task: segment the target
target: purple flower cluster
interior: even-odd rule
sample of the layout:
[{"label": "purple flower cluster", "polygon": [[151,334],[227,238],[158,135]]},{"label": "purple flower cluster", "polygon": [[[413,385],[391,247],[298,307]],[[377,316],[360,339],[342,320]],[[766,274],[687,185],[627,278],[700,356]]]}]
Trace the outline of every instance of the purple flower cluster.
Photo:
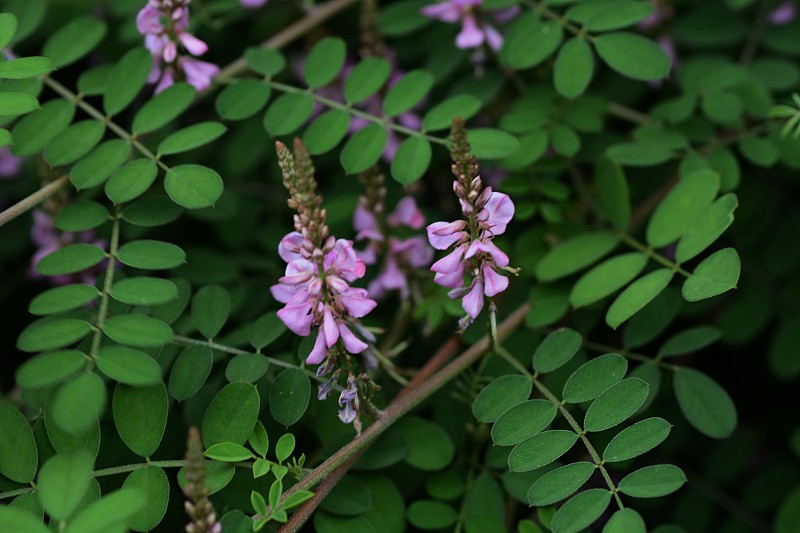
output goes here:
[{"label": "purple flower cluster", "polygon": [[[209,50],[207,44],[187,31],[189,23],[189,5],[192,0],[148,0],[147,4],[137,15],[137,28],[139,33],[145,36],[145,45],[153,57],[153,67],[147,82],[157,83],[155,92],[159,93],[173,84],[177,76],[184,76],[186,81],[198,90],[203,90],[209,86],[213,77],[220,71],[218,66],[208,62],[201,61],[192,56],[201,56]],[[181,55],[179,47],[185,50],[191,55]]]},{"label": "purple flower cluster", "polygon": [[239,0],[242,6],[248,9],[256,9],[266,4],[269,0]]},{"label": "purple flower cluster", "polygon": [[[445,1],[423,7],[421,13],[427,17],[453,24],[460,23],[462,27],[456,38],[456,47],[463,49],[468,49],[481,47],[485,43],[497,53],[503,46],[503,37],[494,26],[488,23],[481,15],[480,8],[484,0],[445,0]],[[491,13],[492,17],[498,22],[506,22],[518,14],[519,9],[516,5],[512,7],[496,10]]]},{"label": "purple flower cluster", "polygon": [[24,159],[13,155],[11,151],[8,147],[2,147],[0,150],[0,179],[9,179],[15,177],[19,172],[24,161]]},{"label": "purple flower cluster", "polygon": [[31,232],[32,243],[38,248],[31,259],[30,277],[35,278],[45,278],[55,285],[65,285],[73,283],[81,283],[94,285],[103,266],[101,265],[70,275],[43,276],[34,269],[41,259],[67,245],[77,243],[86,243],[105,248],[107,243],[101,239],[96,239],[94,232],[90,230],[78,233],[62,232],[55,227],[53,215],[46,211],[39,209],[32,211],[34,222]]}]

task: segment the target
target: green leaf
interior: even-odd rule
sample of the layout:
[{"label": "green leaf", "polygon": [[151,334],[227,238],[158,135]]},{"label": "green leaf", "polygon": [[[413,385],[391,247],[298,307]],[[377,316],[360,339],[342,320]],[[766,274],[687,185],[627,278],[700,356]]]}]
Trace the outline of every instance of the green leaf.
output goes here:
[{"label": "green leaf", "polygon": [[623,75],[637,80],[648,81],[661,79],[667,76],[671,67],[671,61],[664,51],[653,41],[636,34],[621,32],[596,36],[593,42],[599,56],[614,70]]},{"label": "green leaf", "polygon": [[110,530],[115,531],[124,531],[127,520],[136,515],[146,503],[145,494],[134,488],[123,488],[107,495],[91,504],[75,516],[70,522],[64,533],[106,533]]},{"label": "green leaf", "polygon": [[574,273],[590,265],[601,258],[615,248],[618,243],[618,239],[614,234],[607,232],[589,232],[580,234],[558,244],[540,259],[536,267],[536,276],[543,281],[552,281]]},{"label": "green leaf", "polygon": [[511,472],[524,472],[547,466],[569,451],[578,439],[578,435],[572,431],[560,430],[549,430],[538,434],[522,442],[514,447],[508,457],[508,465]]},{"label": "green leaf", "polygon": [[177,204],[188,209],[198,209],[213,206],[222,194],[223,188],[223,180],[217,172],[207,167],[194,164],[186,164],[173,167],[165,175],[164,187],[170,198]]},{"label": "green leaf", "polygon": [[133,133],[138,135],[154,131],[169,123],[187,109],[195,97],[196,91],[194,87],[184,82],[179,82],[169,87],[146,102],[135,115],[132,126]]},{"label": "green leaf", "polygon": [[710,326],[699,326],[681,332],[670,337],[659,349],[658,356],[665,358],[678,356],[698,351],[715,342],[721,338],[722,333],[718,328]]},{"label": "green leaf", "polygon": [[[774,521],[774,528],[775,533],[791,533],[800,519],[800,488],[797,487],[784,497],[776,514]],[[2,524],[1,518],[0,524]]]},{"label": "green leaf", "polygon": [[60,386],[55,396],[52,412],[54,422],[63,430],[73,435],[77,435],[87,430],[91,426],[97,422],[105,407],[106,391],[103,381],[96,373],[86,373]]},{"label": "green leaf", "polygon": [[134,305],[150,306],[163,304],[169,302],[178,298],[178,288],[173,282],[165,279],[149,277],[131,277],[115,282],[111,290],[110,295],[119,302]]},{"label": "green leaf", "polygon": [[743,156],[753,164],[764,167],[771,167],[776,163],[780,155],[779,150],[775,143],[765,138],[749,137],[743,139],[738,143],[738,147]]},{"label": "green leaf", "polygon": [[29,113],[40,108],[37,98],[29,94],[20,92],[2,92],[0,95],[0,116],[13,117]]},{"label": "green leaf", "polygon": [[666,288],[674,275],[674,271],[668,268],[662,268],[646,274],[631,284],[616,298],[607,311],[605,320],[608,325],[614,329],[632,317]]},{"label": "green leaf", "polygon": [[126,141],[115,139],[103,143],[93,149],[90,153],[75,164],[70,173],[70,180],[77,189],[87,189],[101,184],[127,160],[130,154],[131,147]]},{"label": "green leaf", "polygon": [[614,513],[606,524],[603,529],[603,533],[646,533],[646,526],[644,521],[640,515],[634,510],[629,508],[619,510]]},{"label": "green leaf", "polygon": [[121,344],[139,347],[154,347],[163,345],[172,339],[173,333],[169,325],[157,319],[143,315],[133,314],[111,316],[103,326],[103,332],[111,339]]},{"label": "green leaf", "polygon": [[430,20],[419,11],[424,5],[428,4],[427,0],[411,0],[411,1],[395,4],[390,4],[379,10],[377,22],[377,26],[381,33],[388,37],[397,37],[406,35],[422,28],[429,24]]},{"label": "green leaf", "polygon": [[682,294],[685,301],[694,302],[713,297],[736,288],[741,272],[741,262],[735,248],[726,248],[716,252],[701,262],[695,269],[692,274],[684,283],[682,287]]},{"label": "green leaf", "polygon": [[423,129],[430,131],[440,130],[449,128],[454,118],[458,116],[465,121],[472,117],[480,110],[482,103],[480,99],[471,94],[460,94],[450,97],[436,104],[427,112],[423,118]]},{"label": "green leaf", "polygon": [[416,70],[407,73],[395,83],[386,95],[383,101],[383,105],[384,113],[389,117],[394,117],[410,110],[418,104],[427,94],[433,86],[434,78],[429,72],[421,70]]},{"label": "green leaf", "polygon": [[513,155],[519,148],[520,144],[518,139],[514,136],[502,130],[490,128],[479,128],[468,130],[468,139],[472,149],[472,153],[477,159],[489,160],[500,159]]},{"label": "green leaf", "polygon": [[45,422],[47,438],[52,444],[56,452],[61,454],[74,452],[78,450],[86,450],[90,452],[92,457],[96,457],[99,451],[100,445],[100,424],[97,422],[85,432],[76,436],[68,433],[59,428],[53,419],[52,414],[53,396],[49,396],[45,411]]},{"label": "green leaf", "polygon": [[241,353],[232,358],[227,365],[225,372],[226,379],[231,382],[238,381],[249,383],[254,383],[264,376],[269,367],[269,361],[266,356],[259,354],[245,353]]},{"label": "green leaf", "polygon": [[106,23],[91,16],[85,16],[73,19],[61,27],[46,40],[43,46],[42,53],[51,60],[55,68],[61,68],[69,65],[84,57],[97,47],[105,36],[107,29]]},{"label": "green leaf", "polygon": [[49,387],[62,381],[75,374],[85,366],[88,358],[84,353],[73,350],[67,350],[42,354],[27,360],[16,370],[16,381],[21,387],[32,389]]},{"label": "green leaf", "polygon": [[554,69],[554,85],[557,92],[564,97],[572,99],[584,93],[592,78],[594,70],[594,56],[591,48],[585,39],[578,37],[574,37],[563,44],[556,58]]},{"label": "green leaf", "polygon": [[102,95],[106,88],[108,78],[114,65],[107,63],[102,64],[86,69],[79,76],[77,82],[77,87],[79,92],[87,96],[95,96]]},{"label": "green leaf", "polygon": [[52,166],[63,166],[74,162],[84,156],[100,142],[105,132],[105,125],[93,119],[87,119],[73,124],[57,134],[45,147],[43,155],[46,161]]},{"label": "green leaf", "polygon": [[38,461],[38,451],[30,425],[20,411],[8,403],[3,403],[0,407],[0,425],[3,429],[0,433],[0,474],[17,483],[28,484],[32,482],[36,474]]},{"label": "green leaf", "polygon": [[648,261],[648,257],[644,254],[637,252],[630,252],[609,259],[598,265],[581,277],[573,287],[570,293],[570,302],[573,307],[577,308],[592,304],[608,296],[623,287],[641,273]]},{"label": "green leaf", "polygon": [[84,320],[61,318],[57,319],[47,319],[36,321],[25,328],[21,333],[17,341],[17,348],[22,351],[32,353],[61,348],[75,343],[85,337],[92,329],[92,325]]},{"label": "green leaf", "polygon": [[280,96],[270,105],[265,114],[263,120],[263,125],[267,132],[272,136],[291,134],[301,126],[311,115],[313,108],[313,101],[311,97],[303,93],[288,93]]},{"label": "green leaf", "polygon": [[36,265],[36,271],[40,274],[47,276],[71,274],[83,271],[90,268],[99,263],[106,257],[105,251],[101,248],[93,244],[78,243],[65,246],[42,258]]},{"label": "green leaf", "polygon": [[488,423],[494,422],[505,412],[512,407],[528,399],[531,393],[533,385],[529,379],[524,376],[513,374],[496,378],[477,395],[473,403],[472,410],[473,414],[478,421]]},{"label": "green leaf", "polygon": [[81,502],[87,490],[92,476],[94,458],[88,451],[80,450],[70,454],[61,454],[55,455],[46,461],[39,473],[37,483],[37,494],[44,509],[54,520],[63,520],[69,517]]},{"label": "green leaf", "polygon": [[213,445],[206,449],[204,453],[206,456],[214,460],[225,462],[236,462],[249,460],[253,458],[252,452],[243,446],[239,444],[228,442],[221,442]]},{"label": "green leaf", "polygon": [[326,153],[338,145],[347,133],[350,125],[351,117],[349,113],[338,109],[334,109],[321,114],[306,130],[303,136],[303,141],[309,151],[310,154],[315,155]]},{"label": "green leaf", "polygon": [[685,234],[694,226],[695,220],[699,215],[707,210],[716,196],[719,189],[719,176],[713,171],[702,169],[686,174],[660,203],[654,212],[647,227],[646,236],[647,242],[653,247],[661,247],[670,244]]},{"label": "green leaf", "polygon": [[563,38],[563,28],[559,22],[542,22],[538,13],[530,12],[518,16],[510,26],[506,34],[500,54],[500,59],[505,65],[517,69],[524,69],[533,67],[541,63],[551,56],[558,48]]},{"label": "green leaf", "polygon": [[623,380],[607,389],[591,404],[586,413],[584,421],[584,430],[591,432],[603,431],[621,423],[637,412],[647,399],[649,391],[649,385],[643,380],[636,378],[629,378]]},{"label": "green leaf", "polygon": [[139,93],[145,84],[152,68],[152,58],[150,52],[142,46],[137,46],[126,53],[111,70],[103,97],[103,106],[107,115],[114,116],[126,108]]},{"label": "green leaf", "polygon": [[451,463],[455,454],[455,446],[449,434],[440,426],[428,420],[414,416],[406,416],[398,421],[395,426],[405,439],[408,444],[408,453],[405,458],[405,462],[418,470],[427,471],[441,470]]},{"label": "green leaf", "polygon": [[586,483],[596,469],[594,464],[587,462],[577,462],[552,470],[536,480],[527,493],[528,503],[532,506],[541,507],[554,504],[570,496]]},{"label": "green leaf", "polygon": [[17,30],[17,17],[12,13],[0,13],[0,49],[6,48],[13,38]]},{"label": "green leaf", "polygon": [[308,376],[301,370],[297,368],[288,368],[277,376],[270,389],[269,404],[271,416],[277,421],[287,427],[299,421],[308,408],[311,391],[311,386]]},{"label": "green leaf", "polygon": [[185,152],[212,142],[224,134],[228,130],[225,126],[218,122],[202,122],[187,127],[172,133],[159,144],[157,151],[159,155],[170,155]]},{"label": "green leaf", "polygon": [[383,126],[376,124],[371,124],[357,131],[345,144],[340,155],[340,162],[345,171],[349,174],[357,174],[366,170],[377,162],[383,153],[388,137],[387,133]]},{"label": "green leaf", "polygon": [[64,312],[81,307],[96,299],[99,294],[98,290],[94,287],[89,285],[76,284],[74,285],[67,285],[50,289],[36,296],[30,303],[28,309],[31,314],[38,315],[46,315]]},{"label": "green leaf", "polygon": [[257,421],[248,439],[248,442],[257,453],[262,456],[266,456],[269,448],[269,438],[265,428],[261,421]]},{"label": "green leaf", "polygon": [[685,475],[681,469],[673,465],[665,464],[645,467],[630,473],[621,480],[618,485],[621,492],[629,496],[641,498],[651,498],[665,496],[678,490],[687,480]]},{"label": "green leaf", "polygon": [[621,166],[608,157],[601,157],[596,160],[594,174],[597,196],[598,207],[606,218],[617,228],[624,231],[628,229],[631,216],[630,193],[626,177]]},{"label": "green leaf", "polygon": [[12,152],[18,156],[28,156],[36,154],[44,148],[55,136],[69,125],[74,117],[75,109],[74,105],[62,99],[53,99],[42,105],[40,109],[26,116],[17,122],[11,131],[14,142]]},{"label": "green leaf", "polygon": [[158,194],[144,197],[137,200],[130,205],[125,207],[122,212],[122,219],[136,226],[145,227],[151,227],[163,225],[174,221],[182,215],[183,209],[179,206],[175,204],[165,195]]},{"label": "green leaf", "polygon": [[592,400],[620,381],[624,377],[628,366],[625,358],[615,353],[609,353],[595,358],[585,363],[572,373],[564,384],[562,396],[565,403],[580,403]]},{"label": "green leaf", "polygon": [[554,533],[578,533],[593,523],[603,514],[611,500],[611,493],[606,489],[595,488],[587,490],[574,496],[559,508],[552,518],[551,527]]},{"label": "green leaf", "polygon": [[32,78],[46,74],[52,71],[54,67],[50,59],[46,57],[36,56],[31,57],[24,57],[5,61],[0,64],[0,78],[5,79],[23,79]]},{"label": "green leaf", "polygon": [[244,58],[248,66],[255,72],[267,76],[273,76],[278,74],[283,71],[286,65],[286,60],[282,54],[277,49],[262,47],[250,47],[245,50]]},{"label": "green leaf", "polygon": [[409,523],[413,526],[422,530],[438,530],[447,528],[453,525],[458,517],[457,513],[451,506],[444,503],[433,500],[419,500],[412,503],[409,507],[406,513]]},{"label": "green leaf", "polygon": [[603,453],[603,460],[609,463],[625,461],[639,456],[653,449],[664,441],[668,436],[672,427],[666,420],[656,417],[652,417],[640,421],[619,432],[608,444]]},{"label": "green leaf", "polygon": [[677,262],[682,263],[693,258],[710,246],[718,239],[733,222],[734,218],[733,213],[738,206],[738,200],[736,194],[728,193],[715,201],[702,213],[696,217],[691,227],[685,234],[678,243],[675,256]]},{"label": "green leaf", "polygon": [[352,476],[344,476],[336,485],[330,493],[321,503],[319,507],[323,511],[342,516],[355,516],[360,515],[367,511],[371,508],[373,503],[371,494],[368,487],[359,479]]},{"label": "green leaf", "polygon": [[258,350],[260,350],[272,343],[284,333],[287,329],[283,323],[277,315],[275,311],[264,314],[253,323],[248,335],[248,339],[251,345]]},{"label": "green leaf", "polygon": [[146,468],[137,470],[130,473],[123,483],[123,489],[135,489],[145,496],[145,502],[143,508],[129,517],[127,524],[134,531],[141,532],[150,531],[156,528],[166,513],[169,501],[170,487],[168,477],[161,467],[151,466]]},{"label": "green leaf", "polygon": [[253,508],[258,514],[265,515],[267,514],[267,504],[263,497],[255,491],[251,491],[251,504]]},{"label": "green leaf", "polygon": [[184,251],[176,245],[162,241],[150,240],[137,240],[124,245],[119,249],[117,257],[123,264],[135,268],[147,270],[163,270],[177,267],[185,263],[186,257]]},{"label": "green leaf", "polygon": [[376,56],[366,58],[358,63],[349,74],[344,84],[344,95],[347,102],[355,104],[365,100],[380,90],[389,78],[392,68],[390,64],[384,59]]},{"label": "green leaf", "polygon": [[278,440],[275,447],[275,453],[279,463],[281,463],[290,457],[295,448],[295,437],[290,432],[281,436]]},{"label": "green leaf", "polygon": [[113,396],[112,407],[114,422],[120,437],[127,447],[137,455],[148,458],[157,450],[162,440],[166,426],[168,410],[168,399],[166,390],[162,382],[154,385],[145,387],[134,387],[123,384],[117,384]]},{"label": "green leaf", "polygon": [[153,385],[161,381],[161,368],[156,360],[145,353],[122,346],[104,346],[96,356],[96,362],[99,369],[111,379],[132,386],[138,386]]},{"label": "green leaf", "polygon": [[344,64],[346,55],[346,46],[343,40],[337,37],[326,37],[318,42],[313,48],[305,60],[303,73],[306,81],[311,89],[317,89],[329,84],[338,76]]},{"label": "green leaf", "polygon": [[209,376],[213,362],[213,354],[210,348],[206,346],[197,345],[188,347],[180,354],[173,365],[170,375],[168,385],[170,394],[178,401],[182,401],[194,396]]},{"label": "green leaf", "polygon": [[227,86],[216,99],[215,106],[217,113],[223,118],[229,120],[242,120],[258,113],[268,102],[271,92],[271,88],[268,84],[252,79],[244,79]]},{"label": "green leaf", "polygon": [[195,326],[205,338],[211,339],[217,336],[227,320],[230,312],[230,297],[228,291],[221,287],[216,285],[208,285],[199,289],[192,300],[191,313],[192,320]]},{"label": "green leaf", "polygon": [[581,139],[574,129],[562,123],[552,127],[550,134],[552,149],[558,154],[570,159],[579,152],[581,147]]},{"label": "green leaf", "polygon": [[[255,387],[247,383],[236,382],[227,385],[219,391],[209,405],[204,415],[202,423],[202,432],[204,444],[208,447],[221,442],[232,442],[238,444],[243,444],[252,432],[258,418],[260,403],[260,397]],[[306,404],[308,400],[308,394],[306,394]],[[275,382],[272,387],[274,390]]]},{"label": "green leaf", "polygon": [[729,394],[715,381],[705,374],[694,369],[682,367],[674,373],[673,386],[677,401],[684,415],[693,427],[705,435],[714,438],[726,438],[732,434],[737,424],[737,410]]},{"label": "green leaf", "polygon": [[549,401],[537,399],[522,402],[505,411],[496,421],[492,427],[491,435],[495,445],[504,446],[513,446],[537,434],[543,430],[555,419],[557,408]]},{"label": "green leaf", "polygon": [[[4,531],[19,533],[50,533],[50,530],[43,524],[41,520],[33,517],[26,511],[7,506],[0,506],[0,529]],[[9,15],[4,13],[3,15]]]},{"label": "green leaf", "polygon": [[[234,464],[218,462],[205,463],[206,475],[205,482],[210,494],[218,492],[227,486],[230,482],[235,474],[236,468]],[[185,467],[179,470],[177,478],[181,489],[185,489],[187,484],[185,476]]]},{"label": "green leaf", "polygon": [[408,185],[420,179],[427,170],[430,164],[432,156],[432,151],[430,142],[426,138],[412,136],[404,140],[398,147],[391,164],[391,173],[393,178],[400,183],[404,185]]},{"label": "green leaf", "polygon": [[583,344],[583,340],[581,334],[574,330],[569,328],[560,328],[547,335],[543,341],[539,344],[534,353],[532,362],[534,370],[539,373],[549,373],[559,368],[568,362],[578,351]]},{"label": "green leaf", "polygon": [[[653,13],[654,9],[651,4],[638,1],[626,0],[614,0],[604,3],[595,3],[598,9],[594,9],[591,15],[580,21],[587,31],[592,32],[601,32],[621,29],[632,25],[644,19]],[[580,6],[588,4],[577,4]]]},{"label": "green leaf", "polygon": [[79,200],[70,203],[61,208],[56,215],[54,222],[56,227],[62,231],[73,232],[81,232],[87,230],[96,228],[108,221],[110,218],[108,211],[102,204],[93,201],[83,200]]},{"label": "green leaf", "polygon": [[673,158],[674,150],[671,146],[659,142],[645,141],[636,141],[632,142],[623,142],[614,144],[606,150],[606,155],[614,161],[627,166],[639,166],[639,167],[660,165],[669,161]]}]

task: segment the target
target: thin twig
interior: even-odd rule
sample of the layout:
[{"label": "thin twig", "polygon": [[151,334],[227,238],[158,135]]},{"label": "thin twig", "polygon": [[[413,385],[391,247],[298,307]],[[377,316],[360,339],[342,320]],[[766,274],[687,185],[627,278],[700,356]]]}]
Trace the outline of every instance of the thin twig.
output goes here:
[{"label": "thin twig", "polygon": [[53,195],[66,186],[69,182],[69,175],[64,175],[41,188],[0,213],[0,227],[26,212]]}]

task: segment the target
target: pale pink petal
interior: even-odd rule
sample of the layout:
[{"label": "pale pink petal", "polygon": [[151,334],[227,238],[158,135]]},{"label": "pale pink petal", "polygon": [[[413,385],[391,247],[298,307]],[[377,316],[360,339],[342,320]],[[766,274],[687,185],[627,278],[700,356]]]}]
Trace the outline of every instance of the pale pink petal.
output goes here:
[{"label": "pale pink petal", "polygon": [[464,271],[463,267],[455,272],[448,274],[435,273],[434,282],[438,285],[453,289],[461,287],[463,284]]},{"label": "pale pink petal", "polygon": [[313,320],[313,315],[311,314],[312,306],[312,302],[306,302],[301,304],[293,306],[289,304],[277,312],[278,316],[291,331],[301,336],[308,336]]},{"label": "pale pink petal", "polygon": [[461,231],[465,226],[465,222],[462,220],[451,222],[435,222],[427,226],[427,233],[429,242],[435,249],[442,250],[446,250],[455,243],[467,237],[466,233]]},{"label": "pale pink petal", "polygon": [[484,304],[484,297],[483,284],[479,278],[475,278],[473,285],[469,293],[462,298],[462,307],[469,316],[474,319],[480,314]]},{"label": "pale pink petal", "polygon": [[339,339],[339,331],[336,325],[336,322],[330,308],[326,306],[323,315],[323,330],[325,337],[325,342],[328,347],[333,347]]},{"label": "pale pink petal", "polygon": [[356,337],[349,329],[344,322],[339,322],[339,330],[344,347],[349,353],[358,354],[362,352],[368,348],[368,345]]},{"label": "pale pink petal", "polygon": [[487,42],[490,48],[496,52],[499,52],[502,47],[504,41],[503,37],[495,28],[490,25],[486,24],[484,30]]},{"label": "pale pink petal", "polygon": [[485,38],[484,33],[473,16],[469,15],[464,18],[462,29],[456,37],[456,45],[458,48],[465,49],[474,48],[483,44]]},{"label": "pale pink petal", "polygon": [[450,253],[437,261],[431,266],[431,270],[438,273],[447,274],[455,272],[460,269],[463,269],[464,250],[464,246],[459,246]]},{"label": "pale pink petal", "polygon": [[368,298],[368,292],[364,289],[351,289],[347,292],[338,296],[338,301],[347,311],[349,315],[355,318],[361,318],[365,316],[377,306],[377,302]]},{"label": "pale pink petal", "polygon": [[512,219],[515,212],[515,208],[513,202],[507,194],[497,192],[493,192],[484,208],[487,213],[481,214],[481,218],[485,218],[483,225],[489,229],[492,235],[499,235],[505,232],[507,225]]},{"label": "pale pink petal", "polygon": [[356,232],[371,231],[377,232],[378,226],[373,213],[360,204],[358,204],[354,212],[353,219],[353,225]]},{"label": "pale pink petal", "polygon": [[485,285],[484,292],[487,296],[492,297],[506,290],[509,284],[509,280],[508,277],[502,275],[497,272],[488,264],[483,264],[482,269]]},{"label": "pale pink petal", "polygon": [[414,198],[410,196],[406,196],[399,201],[393,213],[388,218],[388,224],[395,226],[404,225],[413,229],[419,229],[425,224],[425,218],[423,214],[416,205]]},{"label": "pale pink petal", "polygon": [[278,246],[278,251],[281,258],[288,263],[296,259],[300,259],[302,257],[300,253],[304,240],[302,236],[299,232],[291,232],[282,238]]},{"label": "pale pink petal", "polygon": [[318,333],[314,346],[311,351],[306,360],[306,364],[319,364],[326,358],[328,350],[325,344],[324,335],[321,329]]},{"label": "pale pink petal", "polygon": [[445,1],[439,3],[426,6],[421,9],[421,13],[427,17],[451,23],[455,23],[459,20],[462,10],[458,7],[449,1]]},{"label": "pale pink petal", "polygon": [[296,288],[282,284],[277,284],[270,287],[270,291],[273,297],[279,302],[283,303],[287,303],[296,293]]},{"label": "pale pink petal", "polygon": [[178,37],[181,43],[189,53],[195,56],[200,56],[207,52],[208,48],[206,43],[194,36],[186,32],[182,32]]},{"label": "pale pink petal", "polygon": [[174,72],[171,66],[164,70],[161,80],[154,90],[154,94],[158,94],[174,84]]}]

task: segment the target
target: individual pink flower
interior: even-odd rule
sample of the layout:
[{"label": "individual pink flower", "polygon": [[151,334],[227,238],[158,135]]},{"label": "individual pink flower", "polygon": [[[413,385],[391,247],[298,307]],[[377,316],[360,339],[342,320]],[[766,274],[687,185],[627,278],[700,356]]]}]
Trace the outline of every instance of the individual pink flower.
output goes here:
[{"label": "individual pink flower", "polygon": [[[463,49],[480,48],[485,42],[493,51],[497,52],[502,48],[503,38],[496,28],[487,22],[481,16],[480,8],[484,0],[445,0],[445,1],[426,6],[421,9],[422,14],[430,18],[453,24],[461,23],[461,31],[457,34],[455,42],[457,47]],[[506,22],[515,16],[520,11],[517,6],[492,12],[493,18],[499,22]]]},{"label": "individual pink flower", "polygon": [[240,0],[240,4],[244,7],[248,9],[256,9],[266,4],[269,0]]},{"label": "individual pink flower", "polygon": [[794,0],[787,0],[779,5],[769,13],[768,19],[771,24],[775,26],[787,25],[795,20],[796,16],[796,5]]}]

